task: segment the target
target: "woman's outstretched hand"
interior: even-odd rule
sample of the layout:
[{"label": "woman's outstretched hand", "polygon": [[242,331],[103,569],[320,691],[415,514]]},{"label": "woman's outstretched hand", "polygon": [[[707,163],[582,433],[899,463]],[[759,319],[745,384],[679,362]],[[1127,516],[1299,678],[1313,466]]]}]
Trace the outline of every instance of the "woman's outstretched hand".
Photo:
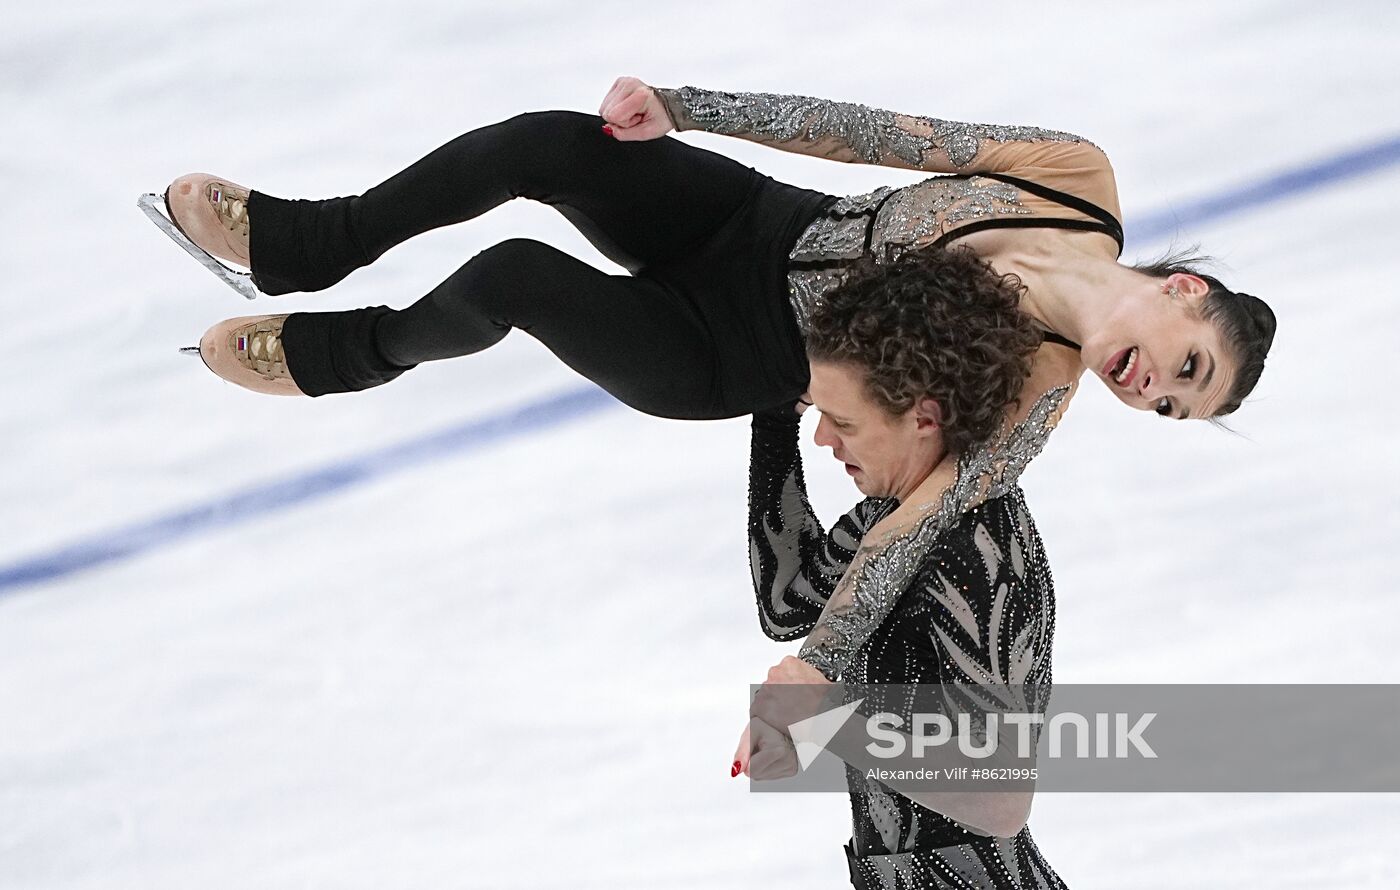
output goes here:
[{"label": "woman's outstretched hand", "polygon": [[659,97],[651,87],[635,77],[622,77],[617,79],[600,106],[599,114],[606,121],[612,136],[621,141],[641,141],[659,138],[674,129]]}]

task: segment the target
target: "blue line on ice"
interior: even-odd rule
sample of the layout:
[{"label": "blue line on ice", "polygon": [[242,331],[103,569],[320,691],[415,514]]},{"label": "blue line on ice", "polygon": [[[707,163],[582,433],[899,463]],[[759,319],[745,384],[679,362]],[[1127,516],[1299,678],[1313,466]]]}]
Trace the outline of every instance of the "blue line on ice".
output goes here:
[{"label": "blue line on ice", "polygon": [[[464,423],[324,467],[240,490],[204,504],[97,534],[0,568],[0,595],[131,556],[204,532],[265,516],[270,511],[308,502],[387,474],[445,457],[488,447],[506,439],[542,430],[619,403],[591,384],[488,417]],[[1400,163],[1400,135],[1127,221],[1127,236],[1131,247],[1172,236],[1183,226],[1196,226],[1361,176]]]},{"label": "blue line on ice", "polygon": [[1400,134],[1362,147],[1242,184],[1202,198],[1176,203],[1170,208],[1125,221],[1126,237],[1130,247],[1173,236],[1182,225],[1196,226],[1370,173],[1400,162]]},{"label": "blue line on ice", "polygon": [[503,440],[547,428],[617,403],[601,389],[590,384],[483,418],[473,420],[316,469],[242,489],[203,504],[91,536],[0,569],[0,594],[140,553],[200,533],[266,516],[269,511],[308,502],[390,473],[445,457],[484,448]]}]

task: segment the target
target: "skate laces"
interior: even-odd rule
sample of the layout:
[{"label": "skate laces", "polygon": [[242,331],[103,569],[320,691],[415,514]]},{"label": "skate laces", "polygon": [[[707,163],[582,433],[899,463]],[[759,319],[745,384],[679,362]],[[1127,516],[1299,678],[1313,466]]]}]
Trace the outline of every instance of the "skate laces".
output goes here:
[{"label": "skate laces", "polygon": [[286,376],[287,372],[284,350],[280,338],[282,326],[280,320],[260,322],[253,324],[234,335],[234,343],[237,353],[245,365],[263,374],[277,376]]},{"label": "skate laces", "polygon": [[226,185],[217,182],[209,183],[207,195],[222,225],[243,238],[247,239],[249,223],[247,209],[247,195],[230,191]]}]

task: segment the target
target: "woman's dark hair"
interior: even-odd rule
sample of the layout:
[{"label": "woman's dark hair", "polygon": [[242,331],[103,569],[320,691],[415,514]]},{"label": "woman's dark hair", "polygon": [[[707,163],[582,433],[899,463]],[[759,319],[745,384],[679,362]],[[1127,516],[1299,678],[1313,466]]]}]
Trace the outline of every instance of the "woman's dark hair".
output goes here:
[{"label": "woman's dark hair", "polygon": [[840,284],[827,293],[811,314],[807,352],[811,360],[854,363],[865,371],[867,393],[893,417],[902,414],[922,398],[935,398],[942,412],[941,430],[946,448],[959,454],[989,438],[1001,425],[1005,407],[1016,399],[1030,371],[1030,358],[1042,340],[1030,317],[1017,308],[1024,287],[1015,275],[1000,275],[966,248],[949,250],[926,248],[905,252],[901,257],[878,264],[868,258],[854,265]]},{"label": "woman's dark hair", "polygon": [[1258,383],[1277,328],[1275,314],[1264,301],[1254,296],[1229,290],[1216,278],[1201,271],[1202,267],[1212,262],[1211,258],[1197,253],[1195,247],[1170,251],[1159,259],[1133,266],[1135,270],[1155,278],[1163,278],[1179,273],[1194,275],[1208,283],[1209,291],[1202,303],[1202,316],[1219,329],[1222,339],[1235,356],[1237,371],[1230,391],[1214,416],[1226,415],[1236,411]]}]

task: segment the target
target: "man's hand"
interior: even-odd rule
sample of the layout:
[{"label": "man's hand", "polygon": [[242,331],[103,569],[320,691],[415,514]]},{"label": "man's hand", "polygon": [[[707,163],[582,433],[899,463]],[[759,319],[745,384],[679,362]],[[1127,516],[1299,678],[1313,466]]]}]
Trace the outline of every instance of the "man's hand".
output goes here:
[{"label": "man's hand", "polygon": [[763,721],[755,719],[744,730],[738,748],[735,753],[736,775],[740,772],[755,780],[776,780],[794,775],[798,772],[799,762],[792,741],[783,733]]},{"label": "man's hand", "polygon": [[635,77],[622,77],[617,79],[600,106],[599,114],[607,123],[612,136],[621,141],[641,141],[659,138],[673,129],[671,122],[660,100],[651,87]]},{"label": "man's hand", "polygon": [[814,667],[794,656],[787,656],[769,670],[764,686],[759,689],[751,705],[750,715],[785,733],[788,727],[809,718],[820,712],[832,683]]}]

